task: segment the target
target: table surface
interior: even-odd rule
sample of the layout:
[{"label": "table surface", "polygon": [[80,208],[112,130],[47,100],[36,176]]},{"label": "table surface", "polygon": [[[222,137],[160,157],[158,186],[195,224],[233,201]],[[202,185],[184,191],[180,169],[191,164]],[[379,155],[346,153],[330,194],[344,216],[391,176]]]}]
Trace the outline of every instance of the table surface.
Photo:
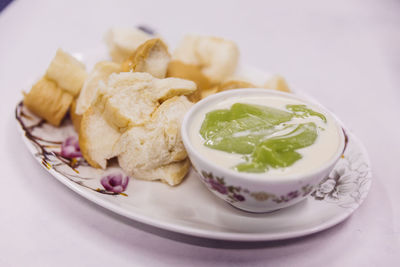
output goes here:
[{"label": "table surface", "polygon": [[[400,141],[400,74],[400,1],[386,1],[341,0],[333,1],[160,1],[19,1],[12,3],[0,13],[0,37],[1,139],[2,192],[0,196],[1,217],[0,224],[0,266],[170,266],[200,266],[204,265],[239,266],[381,266],[400,263],[400,177],[396,167],[399,163]],[[330,229],[310,236],[286,241],[247,243],[229,242],[201,239],[165,231],[135,222],[109,212],[74,193],[43,170],[28,152],[17,131],[13,114],[15,105],[21,98],[21,89],[45,70],[57,48],[62,47],[69,51],[86,51],[101,42],[104,31],[112,26],[134,26],[139,24],[153,26],[168,41],[175,44],[186,32],[222,36],[236,41],[240,48],[241,56],[247,63],[272,72],[281,74],[335,112],[364,143],[369,153],[373,168],[373,185],[365,202],[348,220]]]}]

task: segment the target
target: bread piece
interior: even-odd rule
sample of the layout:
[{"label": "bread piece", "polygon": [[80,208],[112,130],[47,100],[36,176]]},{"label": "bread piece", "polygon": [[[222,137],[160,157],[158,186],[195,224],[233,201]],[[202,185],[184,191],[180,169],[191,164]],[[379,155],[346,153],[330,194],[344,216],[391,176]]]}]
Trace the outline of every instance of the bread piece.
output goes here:
[{"label": "bread piece", "polygon": [[138,29],[134,28],[114,28],[107,32],[105,37],[105,41],[108,47],[112,60],[118,63],[122,63],[125,59],[132,55],[139,46],[148,40],[152,38],[152,35],[146,33]]},{"label": "bread piece", "polygon": [[[108,159],[119,154],[114,147],[117,143],[121,134],[131,127],[146,125],[151,119],[152,115],[160,104],[160,102],[176,95],[193,92],[196,88],[193,82],[175,78],[159,79],[155,78],[147,73],[136,73],[125,72],[111,75],[106,83],[100,83],[98,94],[95,100],[84,114],[82,119],[80,133],[80,139],[82,154],[92,166],[105,168]],[[174,157],[181,161],[186,154],[179,157],[179,150]],[[170,147],[168,151],[174,151],[174,147]],[[100,140],[107,139],[106,143]]]},{"label": "bread piece", "polygon": [[106,81],[112,73],[118,73],[122,71],[120,64],[113,62],[106,61],[102,61],[97,63],[93,68],[93,69],[89,74],[87,78],[84,83],[78,98],[76,106],[76,114],[82,115],[89,107],[93,101],[97,94],[99,86],[99,81]]},{"label": "bread piece", "polygon": [[[178,165],[174,167],[167,167],[167,165],[184,160],[187,156],[180,134],[180,129],[184,114],[188,111],[192,104],[185,96],[176,97],[164,101],[152,116],[150,121],[144,125],[133,127],[124,133],[117,145],[118,161],[122,169],[129,175],[136,178],[149,180],[158,179],[165,179],[159,175],[163,175],[163,169],[168,172],[175,169],[174,173],[184,173],[187,171],[179,170]],[[172,185],[177,184],[184,175],[174,175],[175,179],[169,174],[165,173],[166,180]],[[155,172],[161,174],[156,176],[152,176],[157,168],[161,168]]]},{"label": "bread piece", "polygon": [[114,148],[121,135],[119,131],[107,123],[100,110],[99,110],[95,106],[91,107],[83,114],[79,134],[79,144],[83,156],[92,167],[105,169],[107,164],[107,160],[117,155]]},{"label": "bread piece", "polygon": [[286,81],[282,76],[278,75],[274,75],[264,84],[264,88],[273,89],[285,92],[291,92],[291,91]]},{"label": "bread piece", "polygon": [[190,81],[174,78],[158,79],[153,77],[147,73],[134,73],[128,73],[112,74],[104,88],[99,94],[99,103],[102,103],[104,110],[104,115],[107,121],[122,131],[133,126],[142,125],[149,120],[151,115],[163,100],[178,95],[182,95],[191,93],[196,90],[196,85]]},{"label": "bread piece", "polygon": [[221,38],[204,36],[191,36],[189,35],[184,38],[173,53],[172,60],[175,61],[180,61],[186,64],[198,66],[204,75],[209,79],[212,84],[220,83],[235,72],[238,63],[239,55],[239,51],[235,43]]},{"label": "bread piece", "polygon": [[155,39],[151,39],[147,41],[138,47],[134,53],[127,59],[126,59],[122,65],[123,72],[133,71],[134,72],[146,72],[157,78],[165,78],[166,76],[168,64],[170,60],[170,54],[168,53],[168,49],[164,42],[161,39],[157,38]]},{"label": "bread piece", "polygon": [[239,50],[234,42],[215,37],[210,37],[206,38],[200,38],[197,48],[197,54],[200,59],[200,65],[205,67],[202,67],[202,72],[210,79],[212,83],[217,83],[221,82],[234,73],[236,69],[238,63],[239,55]]},{"label": "bread piece", "polygon": [[24,100],[23,102],[26,107],[35,114],[44,119],[51,124],[55,126],[59,126],[61,122],[68,110],[74,97],[64,91],[56,85],[56,83],[44,77],[36,83],[32,88],[29,93],[24,96]]},{"label": "bread piece", "polygon": [[134,177],[138,179],[147,180],[160,180],[168,185],[173,186],[180,184],[188,172],[190,167],[190,163],[189,159],[185,159],[178,162],[173,162],[153,169],[145,170],[137,170]]},{"label": "bread piece", "polygon": [[101,90],[98,97],[104,108],[104,116],[107,121],[122,131],[133,125],[141,125],[147,121],[159,104],[148,88],[151,87],[153,78],[150,74],[144,73],[131,73],[126,72],[118,74],[119,75],[114,74],[110,76],[108,82],[105,86],[106,90]]},{"label": "bread piece", "polygon": [[162,103],[158,109],[152,115],[151,120],[146,126],[146,128],[152,130],[161,128],[163,131],[162,136],[166,145],[167,150],[169,154],[169,161],[178,161],[182,160],[187,157],[186,151],[183,144],[180,131],[181,126],[182,122],[184,116],[187,112],[193,105],[185,96],[175,96],[169,99]]},{"label": "bread piece", "polygon": [[[117,155],[114,149],[121,135],[120,129],[116,127],[114,122],[119,110],[116,105],[115,108],[111,106],[106,110],[107,100],[114,94],[121,93],[121,99],[126,100],[123,93],[134,89],[132,85],[136,83],[140,85],[144,82],[151,81],[152,77],[148,74],[137,74],[133,76],[128,73],[122,73],[120,74],[112,74],[107,83],[100,82],[97,96],[90,106],[83,115],[79,134],[79,138],[82,154],[91,166],[98,168],[105,168],[107,164],[107,160]],[[118,107],[124,111],[132,109],[138,110],[139,106],[137,103],[129,103],[129,101],[125,101]],[[136,90],[141,88],[141,86],[136,86]],[[115,109],[116,116],[112,109]]]},{"label": "bread piece", "polygon": [[79,133],[80,129],[81,119],[82,121],[82,115],[77,114],[76,111],[77,101],[74,99],[72,102],[70,109],[70,112],[69,112],[71,120],[73,124],[75,131]]},{"label": "bread piece", "polygon": [[189,65],[200,66],[200,60],[197,54],[197,50],[198,50],[197,46],[200,38],[209,38],[207,37],[202,37],[195,35],[186,35],[180,42],[174,51],[172,57],[172,59]]},{"label": "bread piece", "polygon": [[84,65],[72,56],[60,49],[58,49],[55,56],[51,62],[47,70],[46,74],[47,78],[51,79],[57,83],[57,85],[69,93],[73,96],[77,96],[78,95],[87,76]]},{"label": "bread piece", "polygon": [[175,96],[184,95],[188,95],[194,92],[197,88],[195,83],[191,81],[183,79],[177,78],[166,78],[164,79],[153,79],[153,82],[151,90],[156,100],[162,102]]}]

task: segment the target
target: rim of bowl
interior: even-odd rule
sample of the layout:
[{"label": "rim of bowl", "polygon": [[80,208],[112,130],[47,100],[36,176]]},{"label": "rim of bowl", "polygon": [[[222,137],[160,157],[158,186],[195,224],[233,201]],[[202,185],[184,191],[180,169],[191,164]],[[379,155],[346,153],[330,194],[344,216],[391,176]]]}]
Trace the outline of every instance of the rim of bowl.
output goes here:
[{"label": "rim of bowl", "polygon": [[[335,115],[322,105],[304,97],[293,93],[288,93],[271,89],[257,88],[241,88],[239,89],[228,90],[207,97],[194,104],[190,110],[185,115],[182,123],[181,132],[182,139],[186,149],[189,150],[189,158],[191,153],[195,155],[197,159],[223,173],[240,180],[246,179],[245,180],[257,182],[276,182],[283,183],[301,180],[306,177],[312,176],[319,173],[335,164],[342,154],[345,147],[345,138],[341,124]],[[304,173],[305,174],[282,176],[272,176],[264,177],[267,179],[263,179],[262,174],[258,174],[242,172],[238,172],[221,166],[209,160],[203,155],[195,149],[189,137],[189,127],[191,123],[191,119],[200,109],[209,104],[209,102],[213,102],[219,99],[223,100],[227,98],[243,95],[251,96],[256,94],[273,95],[277,95],[294,99],[313,105],[331,117],[338,128],[340,138],[338,147],[335,153],[330,160],[321,165],[316,169],[310,172]]]}]

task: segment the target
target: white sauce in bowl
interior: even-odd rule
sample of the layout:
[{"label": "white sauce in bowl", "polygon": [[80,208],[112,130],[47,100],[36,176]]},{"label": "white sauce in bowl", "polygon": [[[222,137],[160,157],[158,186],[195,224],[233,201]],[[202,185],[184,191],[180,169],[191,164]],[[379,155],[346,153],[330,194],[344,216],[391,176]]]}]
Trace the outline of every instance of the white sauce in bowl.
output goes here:
[{"label": "white sauce in bowl", "polygon": [[286,111],[286,105],[305,105],[313,110],[322,114],[326,117],[327,122],[325,123],[318,117],[313,116],[305,118],[295,118],[289,123],[298,123],[313,122],[318,126],[318,136],[314,144],[295,151],[302,155],[302,158],[289,167],[283,168],[269,168],[266,172],[260,173],[245,173],[247,174],[263,176],[296,176],[313,172],[331,160],[336,156],[343,137],[342,130],[333,117],[329,114],[317,106],[300,100],[295,97],[287,97],[279,95],[273,95],[263,94],[259,96],[250,95],[248,96],[234,96],[226,97],[219,101],[212,101],[207,105],[202,106],[193,116],[189,126],[189,139],[196,151],[208,160],[222,167],[231,169],[238,164],[244,162],[243,155],[221,151],[207,147],[203,144],[204,140],[199,131],[207,113],[219,109],[229,109],[233,104],[238,103],[253,104],[277,108]]}]

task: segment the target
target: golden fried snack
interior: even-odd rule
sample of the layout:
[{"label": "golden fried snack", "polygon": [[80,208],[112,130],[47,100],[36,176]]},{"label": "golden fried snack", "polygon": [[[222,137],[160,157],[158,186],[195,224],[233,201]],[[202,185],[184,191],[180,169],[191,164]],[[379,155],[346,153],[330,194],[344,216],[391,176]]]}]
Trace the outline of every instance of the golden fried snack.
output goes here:
[{"label": "golden fried snack", "polygon": [[55,56],[51,62],[46,72],[46,77],[56,82],[58,86],[63,89],[74,97],[78,95],[80,91],[87,76],[84,65],[79,61],[69,54],[60,49],[58,49]]},{"label": "golden fried snack", "polygon": [[265,83],[263,87],[269,89],[273,89],[285,92],[291,92],[291,91],[286,81],[282,76],[278,75],[274,75]]},{"label": "golden fried snack", "polygon": [[229,80],[219,85],[219,91],[223,91],[227,90],[243,88],[255,88],[259,87],[251,83],[246,81],[236,80]]},{"label": "golden fried snack", "polygon": [[202,73],[214,84],[222,82],[230,76],[234,74],[238,63],[239,55],[239,50],[234,42],[221,38],[209,36],[186,35],[178,45],[173,54],[172,60],[180,61],[186,64],[194,65],[200,68]]},{"label": "golden fried snack", "polygon": [[201,99],[204,99],[206,97],[216,93],[219,92],[219,86],[215,86],[210,88],[209,88],[205,90],[201,90],[200,95]]},{"label": "golden fried snack", "polygon": [[68,110],[74,98],[68,93],[64,91],[56,85],[56,83],[44,77],[36,83],[32,88],[28,94],[25,94],[23,102],[26,107],[35,114],[44,119],[51,124],[55,126],[59,126],[61,122]]},{"label": "golden fried snack", "polygon": [[201,70],[198,66],[184,63],[181,61],[171,61],[168,66],[167,77],[173,77],[191,80],[196,83],[198,88],[195,92],[188,96],[189,100],[193,102],[199,101],[202,97],[201,95],[203,90],[207,90],[212,86],[210,80],[203,74]]},{"label": "golden fried snack", "polygon": [[128,57],[142,44],[153,37],[149,34],[139,29],[135,28],[112,28],[106,33],[105,38],[106,45],[108,46],[109,52],[111,57],[114,62],[121,63]]},{"label": "golden fried snack", "polygon": [[168,64],[170,61],[170,55],[168,51],[168,48],[164,42],[159,38],[155,38],[147,41],[138,47],[133,54],[122,63],[122,70],[125,72],[133,71],[134,72],[146,72],[157,78],[165,78],[166,76]]},{"label": "golden fried snack", "polygon": [[75,98],[72,102],[70,109],[70,117],[74,127],[75,131],[79,133],[81,120],[82,120],[82,115],[77,114],[76,111],[77,101]]}]

